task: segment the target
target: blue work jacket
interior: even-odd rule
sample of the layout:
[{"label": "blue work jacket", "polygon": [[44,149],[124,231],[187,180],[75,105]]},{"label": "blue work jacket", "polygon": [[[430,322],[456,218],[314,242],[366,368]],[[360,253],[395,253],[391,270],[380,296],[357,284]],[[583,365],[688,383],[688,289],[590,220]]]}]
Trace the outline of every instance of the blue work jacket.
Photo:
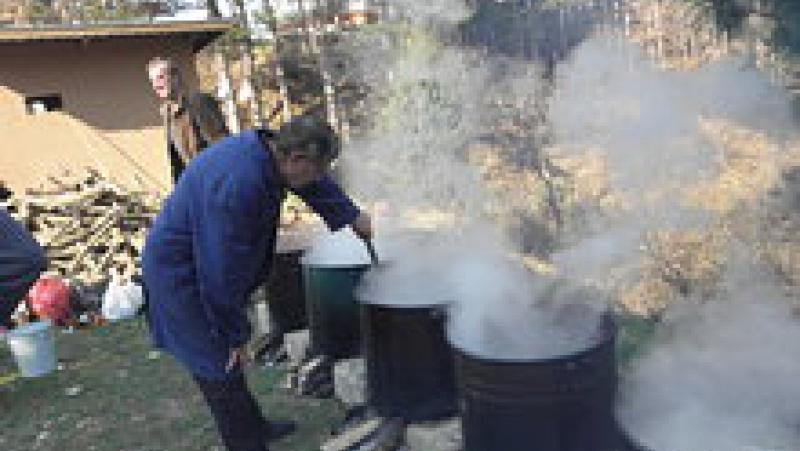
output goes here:
[{"label": "blue work jacket", "polygon": [[[247,342],[251,333],[245,309],[250,295],[267,276],[274,251],[281,204],[287,188],[280,180],[272,154],[254,130],[220,140],[194,158],[186,168],[150,230],[142,257],[143,276],[149,303],[148,316],[155,345],[171,353],[194,374],[205,379],[217,380],[226,379],[225,367],[231,349]],[[326,177],[294,192],[324,219],[330,229],[336,230],[352,223],[360,211],[331,178]]]}]

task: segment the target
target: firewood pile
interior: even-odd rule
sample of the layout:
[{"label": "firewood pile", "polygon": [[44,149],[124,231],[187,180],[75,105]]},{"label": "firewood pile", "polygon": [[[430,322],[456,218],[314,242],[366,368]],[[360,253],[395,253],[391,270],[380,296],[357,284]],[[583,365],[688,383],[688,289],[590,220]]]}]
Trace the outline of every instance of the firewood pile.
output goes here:
[{"label": "firewood pile", "polygon": [[12,215],[27,226],[47,252],[50,272],[89,285],[93,285],[105,281],[113,270],[130,277],[140,274],[139,257],[144,244],[147,231],[160,207],[160,199],[154,194],[129,191],[104,177],[95,170],[87,169],[82,173],[48,178],[47,186],[29,190],[22,194],[11,193],[0,205],[5,206]]}]

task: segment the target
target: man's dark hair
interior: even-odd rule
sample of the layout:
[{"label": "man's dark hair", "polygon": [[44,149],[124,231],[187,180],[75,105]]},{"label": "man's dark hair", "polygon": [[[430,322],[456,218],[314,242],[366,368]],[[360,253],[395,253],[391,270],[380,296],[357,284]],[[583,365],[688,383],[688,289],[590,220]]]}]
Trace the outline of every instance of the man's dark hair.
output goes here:
[{"label": "man's dark hair", "polygon": [[294,118],[282,125],[274,142],[275,148],[280,154],[287,155],[293,152],[301,152],[308,153],[311,158],[319,162],[328,163],[336,159],[339,155],[340,147],[338,137],[329,124],[315,114],[305,114]]}]

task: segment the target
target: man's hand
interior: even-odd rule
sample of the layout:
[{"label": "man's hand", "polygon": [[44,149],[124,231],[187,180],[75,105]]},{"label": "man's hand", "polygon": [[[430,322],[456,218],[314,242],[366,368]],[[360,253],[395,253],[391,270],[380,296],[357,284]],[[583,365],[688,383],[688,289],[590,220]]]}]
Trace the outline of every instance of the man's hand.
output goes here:
[{"label": "man's hand", "polygon": [[353,232],[361,239],[365,241],[370,241],[373,236],[372,222],[370,217],[366,212],[361,212],[351,225]]},{"label": "man's hand", "polygon": [[245,345],[242,346],[237,348],[232,348],[230,351],[229,358],[225,370],[226,373],[230,373],[238,364],[243,368],[249,363],[250,359],[249,354]]}]

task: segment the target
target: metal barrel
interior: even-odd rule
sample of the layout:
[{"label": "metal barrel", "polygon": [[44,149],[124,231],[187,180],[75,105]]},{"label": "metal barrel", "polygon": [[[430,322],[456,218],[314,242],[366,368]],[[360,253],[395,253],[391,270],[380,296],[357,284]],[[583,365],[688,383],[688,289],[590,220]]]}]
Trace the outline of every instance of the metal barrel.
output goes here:
[{"label": "metal barrel", "polygon": [[445,338],[445,316],[443,306],[392,306],[364,303],[361,307],[361,326],[367,369],[368,404],[380,415],[386,417],[401,417],[408,421],[426,421],[444,418],[456,414],[455,377],[452,352]]},{"label": "metal barrel", "polygon": [[266,285],[269,312],[274,325],[281,334],[306,328],[308,324],[301,261],[303,250],[297,249],[276,252],[271,273]]},{"label": "metal barrel", "polygon": [[464,451],[613,451],[621,449],[621,437],[614,415],[614,402],[617,386],[614,322],[609,319],[604,321],[602,338],[594,345],[574,354],[540,360],[494,360],[455,349],[455,363],[463,427]]},{"label": "metal barrel", "polygon": [[303,274],[312,352],[336,359],[350,358],[360,354],[360,333],[358,304],[355,298],[354,292],[369,265],[337,266],[317,266],[306,263],[303,267]]}]

